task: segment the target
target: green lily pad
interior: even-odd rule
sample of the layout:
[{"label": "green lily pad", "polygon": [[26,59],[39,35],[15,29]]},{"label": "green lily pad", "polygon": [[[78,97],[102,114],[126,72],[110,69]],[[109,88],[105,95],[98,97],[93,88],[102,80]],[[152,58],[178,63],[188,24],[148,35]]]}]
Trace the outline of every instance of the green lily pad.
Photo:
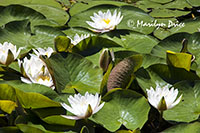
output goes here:
[{"label": "green lily pad", "polygon": [[35,1],[31,0],[5,0],[7,1],[3,0],[0,0],[0,5],[6,6],[12,4],[19,4],[23,5],[24,4],[36,4],[47,5],[59,8],[60,7],[61,9],[61,5],[59,5],[59,3],[54,0],[44,0],[46,1],[38,0],[33,0]]},{"label": "green lily pad", "polygon": [[156,87],[155,83],[169,84],[173,84],[172,85],[178,82],[186,80],[190,81],[199,80],[200,78],[194,73],[190,71],[190,72],[182,68],[177,68],[163,64],[155,64],[145,69],[140,69],[135,73],[136,75],[136,79],[139,85],[145,93],[146,91],[146,89],[150,89],[150,87],[156,88],[154,87]]},{"label": "green lily pad", "polygon": [[70,126],[74,126],[76,121],[74,120],[70,120],[65,118],[60,115],[52,115],[54,116],[49,116],[44,118],[43,121],[44,121],[49,124],[62,125]]},{"label": "green lily pad", "polygon": [[26,4],[25,6],[29,7],[43,14],[47,19],[52,20],[59,24],[59,25],[63,25],[66,24],[69,18],[69,14],[68,16],[67,12],[60,8],[53,7],[48,5],[34,4]]},{"label": "green lily pad", "polygon": [[162,5],[162,8],[173,8],[176,9],[174,8],[178,9],[191,8],[193,7],[189,4],[188,3],[186,0],[173,0],[173,1],[166,4]]},{"label": "green lily pad", "polygon": [[195,7],[200,6],[200,1],[196,0],[186,0],[190,5],[195,6]]},{"label": "green lily pad", "polygon": [[[154,35],[160,39],[163,39],[170,35],[174,34],[175,33],[185,32],[190,33],[194,33],[199,31],[200,27],[200,18],[198,17],[194,19],[188,19],[183,21],[179,23],[176,24],[180,24],[180,26],[172,26],[169,30],[169,28],[162,29],[164,28],[160,28],[154,31]],[[184,25],[183,27],[182,25],[183,23]]]},{"label": "green lily pad", "polygon": [[191,62],[192,56],[191,54],[183,53],[175,53],[171,51],[167,51],[167,62],[168,64],[178,68],[183,68],[187,70],[188,71],[190,71]]},{"label": "green lily pad", "polygon": [[15,109],[16,105],[16,103],[12,101],[8,100],[0,100],[0,109],[9,114],[11,114],[14,109]]},{"label": "green lily pad", "polygon": [[17,124],[17,126],[21,131],[26,133],[27,132],[31,132],[44,133],[46,131],[44,127],[41,125],[26,124],[25,124]]},{"label": "green lily pad", "polygon": [[91,93],[95,93],[100,91],[100,85],[102,78],[102,70],[98,67],[94,65],[88,60],[81,56],[76,54],[64,53],[58,53],[53,55],[48,59],[43,60],[46,62],[48,67],[52,70],[52,74],[53,73],[57,91],[60,92],[74,92],[71,90],[75,89],[81,93],[83,93],[87,91]]},{"label": "green lily pad", "polygon": [[161,18],[168,17],[177,17],[189,14],[191,12],[189,11],[182,11],[176,10],[164,9],[160,8],[162,9],[153,9],[151,13],[149,14],[153,17],[163,17]]},{"label": "green lily pad", "polygon": [[196,122],[188,124],[185,123],[176,125],[169,128],[161,132],[164,133],[199,133],[200,131],[200,123],[199,122]]},{"label": "green lily pad", "polygon": [[112,132],[113,132],[120,128],[121,125],[124,125],[127,129],[134,130],[138,128],[140,128],[141,129],[148,118],[148,113],[150,109],[150,107],[146,99],[141,95],[133,91],[129,90],[117,90],[115,91],[110,93],[103,98],[104,102],[105,100],[105,104],[104,106],[99,112],[92,116],[91,120],[95,121],[97,123],[102,125],[108,130]]},{"label": "green lily pad", "polygon": [[30,40],[29,41],[31,45],[37,48],[39,47],[43,48],[47,47],[45,48],[49,47],[54,48],[54,39],[58,36],[65,36],[65,35],[61,30],[48,26],[35,26],[34,31],[34,35],[32,35]]},{"label": "green lily pad", "polygon": [[48,98],[38,93],[30,92],[24,92],[14,88],[6,84],[0,84],[0,99],[5,100],[9,100],[14,101],[18,100],[23,107],[26,108],[37,108],[54,107],[60,107],[60,104],[51,100]]},{"label": "green lily pad", "polygon": [[94,54],[98,52],[103,48],[118,47],[119,47],[121,46],[117,44],[113,41],[102,37],[96,36],[91,36],[93,37],[89,37],[81,41],[76,45],[72,48],[72,52],[77,53],[83,56],[88,56]]},{"label": "green lily pad", "polygon": [[134,51],[134,52],[143,53],[147,54],[150,53],[153,47],[158,44],[158,40],[148,35],[142,34],[140,33],[127,30],[116,30],[102,35],[100,35],[111,40],[115,42],[123,47],[123,50]]},{"label": "green lily pad", "polygon": [[18,21],[28,19],[31,23],[31,27],[35,26],[36,25],[49,25],[54,26],[58,25],[57,23],[46,19],[46,17],[42,14],[41,13],[34,10],[28,7],[23,6],[19,5],[8,5],[10,6],[3,7],[1,8],[0,13],[0,17],[1,21],[0,22],[0,26],[2,26],[12,21]]},{"label": "green lily pad", "polygon": [[198,81],[190,82],[184,81],[186,82],[181,82],[174,85],[175,88],[178,88],[180,94],[183,94],[182,100],[178,105],[171,109],[166,111],[164,111],[164,119],[169,120],[171,120],[181,122],[190,122],[195,120],[198,119],[198,118],[200,114],[200,94],[199,88],[200,86],[200,82]]},{"label": "green lily pad", "polygon": [[135,5],[136,7],[140,8],[145,11],[147,12],[150,11],[151,8],[157,8],[161,6],[161,4],[154,2],[152,2],[148,0],[140,0],[136,2]]},{"label": "green lily pad", "polygon": [[7,24],[1,29],[0,30],[0,37],[1,43],[6,42],[4,41],[10,42],[17,46],[18,48],[20,47],[24,47],[25,49],[23,50],[30,50],[31,48],[40,47],[42,48],[47,47],[54,47],[54,38],[59,35],[65,35],[64,33],[59,30],[52,27],[44,26],[39,26],[35,27],[35,29],[34,34],[31,34],[30,25],[29,21],[25,20],[26,21],[14,21]]},{"label": "green lily pad", "polygon": [[70,10],[70,12],[71,16],[75,16],[74,15],[79,13],[92,7],[105,4],[109,4],[117,6],[128,5],[127,3],[115,1],[107,1],[103,0],[99,1],[96,1],[92,0],[94,1],[89,1],[85,3],[83,2],[81,2],[74,4]]},{"label": "green lily pad", "polygon": [[174,0],[150,0],[150,1],[159,3],[163,4],[168,3]]},{"label": "green lily pad", "polygon": [[[5,81],[0,81],[0,84],[7,84],[11,86],[13,86],[18,89],[24,92],[32,92],[39,93],[43,95],[48,97],[49,98],[53,99],[57,97],[59,95],[53,90],[51,90],[53,89],[46,86],[38,84],[28,84],[21,82],[23,81],[17,80],[6,80],[8,81],[3,80]],[[12,76],[11,74],[10,76]]]}]

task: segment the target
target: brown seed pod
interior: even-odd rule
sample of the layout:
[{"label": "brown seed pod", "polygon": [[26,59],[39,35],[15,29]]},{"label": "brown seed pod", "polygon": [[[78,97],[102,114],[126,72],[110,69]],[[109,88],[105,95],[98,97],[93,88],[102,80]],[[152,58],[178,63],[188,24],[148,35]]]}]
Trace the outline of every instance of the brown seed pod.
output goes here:
[{"label": "brown seed pod", "polygon": [[133,73],[141,66],[142,62],[142,56],[140,55],[136,55],[126,58],[120,62],[114,67],[109,76],[107,84],[107,89],[108,91],[114,88],[126,88],[130,81],[132,76],[133,76]]}]

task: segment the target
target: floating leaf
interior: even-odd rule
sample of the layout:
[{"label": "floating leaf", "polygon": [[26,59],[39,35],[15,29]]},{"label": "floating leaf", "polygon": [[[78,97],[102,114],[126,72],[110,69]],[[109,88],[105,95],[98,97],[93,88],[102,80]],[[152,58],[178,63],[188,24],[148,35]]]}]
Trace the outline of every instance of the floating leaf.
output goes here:
[{"label": "floating leaf", "polygon": [[49,124],[61,125],[70,126],[74,126],[76,121],[74,120],[70,120],[65,118],[60,115],[52,115],[54,116],[50,116],[43,119],[43,121],[44,121]]},{"label": "floating leaf", "polygon": [[68,37],[64,36],[57,36],[54,41],[56,51],[59,52],[67,52],[69,47],[71,43],[71,41]]},{"label": "floating leaf", "polygon": [[56,87],[59,92],[74,92],[71,90],[75,89],[80,92],[82,93],[87,91],[93,93],[99,92],[101,80],[102,80],[102,70],[98,67],[94,65],[88,60],[81,56],[76,54],[64,53],[59,53],[52,55],[50,58],[45,60],[45,61],[50,69],[51,69],[54,76],[55,80]]},{"label": "floating leaf", "polygon": [[37,108],[54,107],[60,107],[60,104],[51,100],[48,98],[38,93],[30,92],[29,93],[23,92],[10,86],[6,84],[0,84],[0,99],[5,100],[9,100],[14,101],[18,100],[23,107],[26,108]]},{"label": "floating leaf", "polygon": [[103,108],[97,113],[92,116],[91,120],[95,121],[95,122],[100,124],[108,130],[112,132],[114,132],[118,129],[119,129],[121,125],[123,125],[128,129],[134,130],[138,128],[142,128],[145,122],[147,121],[148,117],[148,113],[150,109],[149,105],[146,99],[141,95],[133,91],[129,90],[117,90],[110,93],[102,99],[106,102]]},{"label": "floating leaf", "polygon": [[29,21],[25,20],[23,21],[14,21],[7,24],[6,24],[4,28],[0,29],[0,43],[6,42],[4,41],[10,42],[18,47],[25,47],[24,51],[25,50],[30,50],[31,48],[40,47],[42,48],[47,47],[54,47],[53,42],[54,44],[54,38],[57,36],[61,35],[65,35],[64,33],[59,30],[52,27],[46,26],[38,26],[34,28],[34,32],[33,36],[30,29],[30,25]]},{"label": "floating leaf", "polygon": [[74,52],[82,55],[83,56],[88,56],[94,54],[98,52],[103,48],[115,47],[119,47],[121,46],[117,44],[111,40],[101,37],[97,36],[94,36],[87,38],[83,40],[76,45],[72,48],[72,52]]},{"label": "floating leaf", "polygon": [[0,100],[0,109],[9,114],[13,113],[12,112],[15,108],[17,106],[15,102],[8,100]]},{"label": "floating leaf", "polygon": [[175,133],[173,132],[180,133],[199,133],[200,131],[200,123],[199,122],[195,122],[190,124],[184,124],[186,123],[176,125],[169,128],[161,132],[164,133]]},{"label": "floating leaf", "polygon": [[195,120],[198,119],[200,112],[200,93],[199,89],[200,85],[200,82],[198,81],[191,82],[183,81],[185,82],[180,82],[174,85],[175,88],[178,88],[179,91],[180,92],[178,93],[183,95],[182,100],[178,105],[171,109],[164,112],[164,119],[169,120],[171,120],[181,122],[190,122]]},{"label": "floating leaf", "polygon": [[187,70],[188,71],[190,71],[191,62],[192,56],[191,54],[183,53],[176,53],[171,51],[167,51],[167,62],[168,64],[178,68],[183,68]]},{"label": "floating leaf", "polygon": [[0,26],[2,26],[12,21],[18,21],[28,19],[31,23],[31,27],[33,27],[35,25],[49,25],[53,26],[57,25],[57,23],[49,20],[42,14],[30,8],[20,5],[9,5],[9,6],[2,8],[1,7],[0,14]]}]

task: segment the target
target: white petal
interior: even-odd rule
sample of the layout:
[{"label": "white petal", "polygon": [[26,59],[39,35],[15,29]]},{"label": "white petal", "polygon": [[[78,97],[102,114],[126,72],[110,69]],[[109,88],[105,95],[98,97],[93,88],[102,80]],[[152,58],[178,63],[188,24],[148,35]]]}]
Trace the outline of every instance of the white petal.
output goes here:
[{"label": "white petal", "polygon": [[93,114],[97,113],[100,109],[102,109],[105,103],[104,101],[103,103],[96,108],[93,112]]},{"label": "white petal", "polygon": [[21,81],[23,81],[23,82],[28,84],[32,84],[32,83],[29,79],[22,77],[21,76]]},{"label": "white petal", "polygon": [[168,107],[168,109],[170,109],[177,105],[181,100],[182,98],[182,94],[175,102]]}]

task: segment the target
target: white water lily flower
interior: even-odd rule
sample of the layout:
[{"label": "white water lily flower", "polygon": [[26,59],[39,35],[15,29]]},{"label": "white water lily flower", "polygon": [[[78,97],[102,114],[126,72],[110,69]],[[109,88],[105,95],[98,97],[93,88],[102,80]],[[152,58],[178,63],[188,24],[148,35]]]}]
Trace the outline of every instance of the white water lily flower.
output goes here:
[{"label": "white water lily flower", "polygon": [[[175,89],[175,91],[173,86],[170,90],[168,89],[172,86],[168,84],[164,86],[162,86],[157,83],[156,82],[156,87],[155,91],[151,86],[150,90],[147,89],[147,92],[148,100],[151,105],[159,110],[163,111],[169,109],[173,108],[175,106],[181,101],[182,95],[176,100],[176,99],[178,95],[178,89]],[[161,104],[165,103],[164,104],[164,105]]]},{"label": "white water lily flower", "polygon": [[84,96],[83,96],[80,94],[75,94],[73,98],[73,96],[69,96],[68,100],[71,106],[71,107],[64,103],[61,103],[62,106],[68,111],[74,114],[76,116],[71,116],[61,115],[64,117],[68,119],[73,119],[75,120],[87,118],[91,116],[93,114],[97,113],[104,105],[104,103],[100,104],[101,98],[102,97],[97,94],[99,93],[97,93],[94,95],[87,92],[86,92]]},{"label": "white water lily flower", "polygon": [[17,51],[16,45],[11,44],[13,43],[4,42],[2,45],[0,42],[0,63],[6,65],[8,65],[15,60],[18,56],[22,48],[23,49],[21,46]]},{"label": "white water lily flower", "polygon": [[43,55],[45,55],[49,58],[54,51],[51,47],[46,48],[48,49],[36,48],[38,49],[33,49],[34,53],[38,56]]},{"label": "white water lily flower", "polygon": [[76,33],[74,37],[74,39],[73,39],[69,37],[71,41],[72,44],[75,45],[76,45],[81,41],[91,36],[89,35],[91,34],[81,34],[80,36]]},{"label": "white water lily flower", "polygon": [[21,81],[22,81],[29,84],[34,83],[44,85],[52,88],[53,90],[54,88],[54,86],[52,78],[48,70],[46,65],[38,56],[31,54],[30,53],[30,58],[29,60],[26,56],[23,61],[18,60],[18,63],[21,69],[24,76],[25,77],[21,77]]},{"label": "white water lily flower", "polygon": [[93,21],[94,22],[88,21],[85,22],[93,28],[95,29],[91,29],[92,31],[97,32],[103,33],[106,32],[116,29],[114,28],[120,23],[123,18],[123,16],[121,16],[121,12],[117,13],[117,10],[114,11],[113,16],[110,11],[111,10],[107,10],[107,12],[105,12],[99,11],[97,15],[97,13],[94,13],[94,16],[90,16],[90,17]]}]

